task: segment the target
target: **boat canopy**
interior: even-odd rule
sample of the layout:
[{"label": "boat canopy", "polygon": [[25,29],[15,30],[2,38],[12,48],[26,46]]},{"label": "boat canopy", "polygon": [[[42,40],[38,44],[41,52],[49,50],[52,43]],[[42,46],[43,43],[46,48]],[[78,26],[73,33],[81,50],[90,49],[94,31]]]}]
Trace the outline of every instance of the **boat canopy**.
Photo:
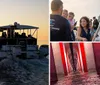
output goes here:
[{"label": "boat canopy", "polygon": [[[0,36],[0,44],[3,44],[1,45],[9,43],[7,44],[11,45],[13,44],[17,44],[22,41],[23,41],[28,44],[32,44],[36,45],[37,43],[38,35],[38,31],[39,27],[32,26],[28,25],[21,25],[16,22],[15,21],[14,25],[12,25],[0,26],[0,31],[2,32],[2,36]],[[24,30],[28,30],[26,31],[24,33]],[[18,32],[14,31],[17,30],[18,30]],[[5,42],[6,43],[3,42],[4,40]],[[5,37],[2,37],[3,36]]]},{"label": "boat canopy", "polygon": [[12,29],[18,30],[31,29],[39,29],[39,27],[32,26],[26,25],[22,25],[16,24],[18,25],[12,25],[0,26],[0,29],[1,31],[10,29],[14,28]]}]

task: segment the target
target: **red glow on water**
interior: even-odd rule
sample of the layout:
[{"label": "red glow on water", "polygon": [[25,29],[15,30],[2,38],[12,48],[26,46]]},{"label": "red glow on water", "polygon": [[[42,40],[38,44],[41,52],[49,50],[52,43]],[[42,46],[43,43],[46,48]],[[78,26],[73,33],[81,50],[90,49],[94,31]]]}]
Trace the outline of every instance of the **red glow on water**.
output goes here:
[{"label": "red glow on water", "polygon": [[66,64],[65,60],[64,55],[63,43],[59,43],[61,55],[63,66],[65,76],[66,74],[67,76],[67,71]]},{"label": "red glow on water", "polygon": [[68,43],[64,43],[65,51],[67,61],[67,65],[68,69],[67,67],[68,73],[70,73],[70,62],[68,56],[68,52],[69,44]]},{"label": "red glow on water", "polygon": [[84,72],[88,72],[86,60],[85,50],[84,47],[84,43],[80,43],[80,49],[81,51],[83,64]]}]

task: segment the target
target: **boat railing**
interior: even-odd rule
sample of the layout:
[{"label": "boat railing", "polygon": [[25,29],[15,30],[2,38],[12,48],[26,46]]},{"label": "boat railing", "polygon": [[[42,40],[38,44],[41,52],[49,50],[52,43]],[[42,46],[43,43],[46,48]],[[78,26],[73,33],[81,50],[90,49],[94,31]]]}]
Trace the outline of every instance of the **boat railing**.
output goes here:
[{"label": "boat railing", "polygon": [[26,49],[25,50],[21,49],[23,48],[22,45],[2,45],[1,49],[0,50],[0,57],[5,57],[6,56],[7,58],[7,55],[17,56],[18,55],[26,55],[28,57],[33,56],[37,56],[35,57],[39,56],[38,53],[39,52],[38,49],[38,45],[26,45]]},{"label": "boat railing", "polygon": [[37,39],[35,38],[0,38],[0,45],[37,45]]}]

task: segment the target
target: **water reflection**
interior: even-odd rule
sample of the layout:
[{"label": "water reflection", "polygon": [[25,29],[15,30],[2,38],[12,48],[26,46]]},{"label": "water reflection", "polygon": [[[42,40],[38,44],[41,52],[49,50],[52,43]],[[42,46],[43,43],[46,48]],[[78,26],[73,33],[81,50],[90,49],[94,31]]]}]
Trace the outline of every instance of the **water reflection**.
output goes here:
[{"label": "water reflection", "polygon": [[94,73],[82,73],[76,72],[78,73],[73,73],[68,76],[67,76],[61,80],[57,82],[58,83],[54,85],[100,85],[100,75],[97,75],[97,74],[93,72]]}]

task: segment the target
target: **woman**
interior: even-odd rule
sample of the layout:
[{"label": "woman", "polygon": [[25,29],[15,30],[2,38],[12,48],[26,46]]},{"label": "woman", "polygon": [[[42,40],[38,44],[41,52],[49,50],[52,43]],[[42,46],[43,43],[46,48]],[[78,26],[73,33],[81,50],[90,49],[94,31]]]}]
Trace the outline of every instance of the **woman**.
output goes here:
[{"label": "woman", "polygon": [[73,12],[69,12],[68,16],[68,20],[70,24],[71,28],[71,35],[72,41],[75,41],[76,38],[75,37],[74,31],[75,25],[75,21],[74,16],[75,16]]},{"label": "woman", "polygon": [[90,27],[89,29],[90,24],[89,19],[86,17],[82,17],[80,20],[80,28],[78,28],[77,33],[77,39],[81,41],[90,41],[91,40]]}]

